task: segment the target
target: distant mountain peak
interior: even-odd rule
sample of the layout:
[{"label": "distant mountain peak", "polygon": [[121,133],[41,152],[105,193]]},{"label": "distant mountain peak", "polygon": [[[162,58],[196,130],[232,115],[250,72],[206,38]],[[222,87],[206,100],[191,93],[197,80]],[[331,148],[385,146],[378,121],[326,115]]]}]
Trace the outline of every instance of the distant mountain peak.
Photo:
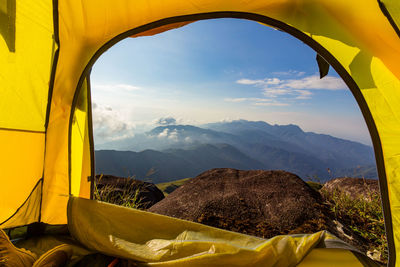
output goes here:
[{"label": "distant mountain peak", "polygon": [[154,128],[149,132],[148,133],[152,135],[154,134],[158,134],[166,130],[172,131],[176,130],[177,131],[205,131],[202,128],[191,125],[167,125],[165,126],[158,126]]},{"label": "distant mountain peak", "polygon": [[[246,169],[256,168],[281,169],[291,171],[302,177],[311,177],[315,175],[326,180],[331,174],[327,172],[327,167],[334,173],[348,174],[352,173],[355,166],[367,166],[374,165],[374,156],[372,147],[327,135],[304,131],[296,124],[280,125],[272,125],[262,121],[250,121],[242,119],[228,122],[216,122],[198,126],[188,125],[169,125],[159,126],[146,133],[138,135],[123,142],[111,144],[107,148],[122,150],[138,151],[138,154],[131,154],[131,163],[127,162],[125,166],[119,166],[118,161],[126,162],[127,153],[120,153],[121,157],[114,160],[108,157],[108,161],[122,170],[128,169],[130,174],[134,174],[137,168],[143,169],[141,175],[145,175],[148,169],[155,166],[165,171],[157,173],[162,179],[170,177],[179,178],[189,177],[197,172],[212,166],[217,167],[230,167],[234,166]],[[372,168],[368,173],[374,173],[374,169]],[[119,154],[110,152],[99,153]],[[223,165],[214,165],[218,163]]]},{"label": "distant mountain peak", "polygon": [[293,135],[300,134],[304,134],[305,132],[297,125],[293,124],[283,125],[279,125],[275,124],[273,127],[276,129],[276,133],[281,135],[282,134],[289,134]]}]

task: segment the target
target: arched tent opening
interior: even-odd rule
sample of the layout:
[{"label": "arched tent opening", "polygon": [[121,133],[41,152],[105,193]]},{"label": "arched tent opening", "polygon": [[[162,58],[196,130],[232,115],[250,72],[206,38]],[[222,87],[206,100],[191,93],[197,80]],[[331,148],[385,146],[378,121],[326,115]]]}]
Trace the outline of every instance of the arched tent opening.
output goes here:
[{"label": "arched tent opening", "polygon": [[[101,56],[95,64],[91,73],[95,148],[100,149],[130,150],[138,152],[147,149],[161,150],[168,149],[168,145],[157,144],[162,136],[154,140],[147,136],[154,134],[149,132],[156,127],[172,126],[167,130],[173,130],[174,125],[190,125],[208,129],[212,126],[203,124],[243,119],[251,121],[265,121],[271,124],[296,124],[306,131],[324,133],[367,144],[371,142],[369,134],[358,107],[350,91],[339,76],[331,69],[328,77],[320,79],[314,51],[300,41],[285,33],[253,21],[236,19],[216,19],[193,23],[184,27],[153,36],[125,39],[114,46]],[[147,171],[141,169],[140,174],[134,171],[135,167],[126,163],[116,169],[114,175],[127,176],[137,174],[139,179],[146,177]],[[169,142],[175,148],[185,147],[199,138],[193,137],[180,145],[184,138],[179,132],[184,128],[179,128],[177,138]],[[296,173],[304,178],[316,175],[330,178],[326,169],[329,167],[332,171],[336,168],[328,163],[319,173]],[[344,112],[355,112],[358,116],[350,122]],[[111,174],[111,170],[99,169],[99,164],[96,164],[97,173]],[[308,96],[304,97],[295,89],[304,90],[309,89]],[[372,148],[370,153],[365,152],[359,154],[370,154],[371,163],[375,164]],[[272,165],[267,164],[264,168],[285,169],[285,166],[266,167]],[[158,121],[170,116],[172,120]],[[283,85],[270,85],[271,81]],[[302,83],[292,87],[292,82]],[[276,91],[279,87],[287,90]],[[201,138],[198,142],[208,142]],[[359,162],[350,168],[364,163]],[[196,176],[188,173],[186,177]],[[316,110],[309,112],[312,107]],[[332,177],[339,177],[332,173]],[[175,178],[186,178],[181,176]]]},{"label": "arched tent opening", "polygon": [[[256,22],[236,19],[217,19],[196,22],[181,28],[150,37],[130,38],[120,42],[111,48],[95,63],[91,74],[94,121],[94,135],[96,155],[96,177],[102,174],[101,187],[113,181],[108,175],[123,177],[135,177],[136,183],[140,180],[156,184],[194,177],[214,168],[282,170],[296,174],[305,181],[311,179],[323,182],[336,177],[355,177],[350,172],[339,174],[336,159],[348,155],[349,159],[344,161],[351,168],[364,163],[350,163],[350,147],[339,156],[326,161],[326,150],[331,151],[329,146],[317,148],[317,143],[311,141],[309,147],[317,154],[309,160],[307,150],[300,151],[282,144],[293,141],[301,147],[306,141],[302,136],[310,136],[294,126],[284,131],[282,124],[296,124],[305,131],[333,134],[333,125],[343,128],[351,128],[356,123],[361,122],[363,127],[357,127],[356,138],[368,131],[353,97],[341,79],[331,71],[329,76],[319,81],[315,74],[318,70],[314,51],[288,34],[264,26]],[[247,214],[247,218],[254,218],[248,227],[238,228],[234,222],[239,215],[234,212],[227,216],[222,204],[212,212],[203,201],[223,198],[217,192],[210,194],[209,190],[204,190],[203,198],[195,200],[196,193],[185,202],[192,212],[178,215],[183,208],[179,204],[187,192],[177,200],[168,197],[156,205],[164,205],[161,211],[179,218],[205,222],[212,226],[235,231],[240,231],[266,238],[272,237],[273,230],[262,226],[255,228],[261,215]],[[301,83],[312,77],[325,89],[337,84],[343,90],[335,91],[309,90],[314,94],[307,100],[295,100],[298,90],[289,89],[293,95],[269,97],[265,92],[267,86],[246,85],[240,83],[277,79]],[[259,191],[252,189],[253,194],[242,195],[245,204],[236,203],[237,210],[250,213],[250,208],[260,206],[248,200]],[[126,195],[116,198],[106,189],[101,198],[97,192],[95,198],[121,204]],[[299,227],[287,228],[282,222],[271,224],[280,228],[282,233],[293,232]],[[359,160],[369,154],[375,167],[372,147],[370,151],[358,152],[355,158]],[[274,128],[282,130],[274,142],[267,137],[274,136]],[[354,112],[358,115],[350,124],[345,118]],[[290,69],[305,72],[296,74],[278,73]],[[281,191],[298,191],[293,187],[281,186]],[[349,241],[332,229],[326,229],[343,240]],[[269,206],[279,206],[268,198],[263,198]],[[291,207],[276,214],[281,218]],[[141,208],[150,208],[142,202],[136,203]],[[346,110],[348,115],[339,116],[340,110]],[[167,193],[171,192],[177,183],[173,182]],[[116,192],[121,192],[122,183],[116,187]],[[305,123],[312,118],[319,123]],[[300,233],[319,231],[303,229]],[[271,91],[280,86],[268,85]],[[226,117],[242,121],[225,121]],[[231,138],[239,138],[244,141],[228,139],[227,132]],[[168,117],[171,122],[157,120]],[[220,220],[211,220],[212,216],[219,216]],[[194,188],[196,184],[189,184],[186,188]],[[272,216],[264,216],[269,223]],[[132,202],[126,201],[126,206],[132,206]],[[219,223],[229,217],[228,223]],[[109,141],[102,144],[106,135]],[[208,215],[196,217],[201,212]],[[319,131],[312,128],[319,124]],[[291,115],[279,115],[288,111]],[[272,100],[275,102],[260,102],[264,100]],[[211,79],[207,74],[212,69]],[[219,139],[213,134],[221,134]],[[263,131],[272,135],[265,136]],[[295,142],[296,138],[304,142]],[[334,99],[340,95],[340,100]]]},{"label": "arched tent opening", "polygon": [[[193,3],[174,1],[169,3],[153,2],[130,3],[125,1],[114,3],[101,2],[55,1],[46,3],[46,7],[53,6],[54,43],[59,48],[51,57],[52,74],[42,74],[49,82],[51,89],[40,96],[40,101],[48,100],[45,116],[36,122],[45,122],[43,128],[29,123],[29,127],[4,125],[14,133],[18,130],[29,130],[25,136],[39,132],[40,140],[33,141],[39,154],[44,154],[44,163],[37,162],[39,167],[31,171],[37,173],[43,171],[40,193],[33,200],[29,195],[23,203],[11,203],[8,211],[15,210],[13,215],[5,217],[1,227],[13,227],[39,221],[50,224],[64,224],[67,220],[65,209],[70,198],[69,210],[74,209],[74,196],[90,197],[90,156],[94,149],[90,147],[91,126],[88,97],[90,69],[96,60],[106,49],[125,37],[152,34],[164,30],[167,25],[179,26],[188,22],[202,19],[227,17],[254,20],[284,31],[305,42],[330,64],[343,79],[351,90],[358,103],[369,128],[374,145],[385,217],[386,230],[389,244],[389,265],[394,266],[396,259],[396,246],[398,242],[398,179],[399,123],[398,114],[399,63],[398,59],[399,47],[396,6],[393,1],[378,2],[372,1],[360,3],[342,1],[333,3],[276,1],[271,3],[256,2],[248,3],[226,1],[215,3],[200,1]],[[19,29],[18,24],[15,31],[15,52],[8,50],[3,53],[19,53]],[[12,137],[2,130],[5,143],[18,138],[17,133]],[[15,16],[20,17],[18,2]],[[76,131],[80,126],[85,126],[85,130]],[[3,63],[6,69],[13,63]],[[357,12],[362,5],[363,12]],[[34,58],[31,62],[41,61]],[[78,140],[79,133],[84,133]]]},{"label": "arched tent opening", "polygon": [[[382,148],[378,132],[374,121],[359,87],[351,75],[338,61],[330,52],[309,36],[298,30],[288,25],[276,20],[264,16],[260,16],[256,14],[236,12],[216,12],[214,13],[198,14],[194,15],[174,17],[158,21],[138,28],[132,29],[113,38],[100,48],[94,55],[86,66],[80,78],[77,88],[82,88],[83,83],[90,80],[90,74],[91,68],[98,58],[108,49],[123,39],[130,37],[136,37],[156,34],[163,31],[183,26],[192,21],[220,18],[235,18],[252,20],[267,25],[285,32],[302,41],[314,50],[339,74],[351,91],[357,102],[364,117],[372,138],[374,147],[379,175],[379,179],[384,213],[386,219],[386,215],[391,216],[388,198],[388,193],[385,189],[386,187],[386,176],[383,161]],[[392,226],[387,224],[392,220],[385,219],[388,241],[393,243],[388,247],[394,247],[394,243],[390,240]],[[78,101],[79,89],[75,90],[74,102]],[[73,119],[73,112],[71,112],[71,123]],[[90,150],[94,151],[94,147]]]}]

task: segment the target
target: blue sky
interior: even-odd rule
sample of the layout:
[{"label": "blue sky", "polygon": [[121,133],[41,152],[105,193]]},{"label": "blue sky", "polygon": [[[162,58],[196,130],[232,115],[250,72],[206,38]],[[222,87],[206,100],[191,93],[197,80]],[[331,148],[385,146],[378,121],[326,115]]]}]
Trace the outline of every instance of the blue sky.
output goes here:
[{"label": "blue sky", "polygon": [[132,136],[136,133],[152,129],[160,118],[173,117],[178,123],[197,125],[204,123],[235,119],[262,120],[272,124],[296,124],[306,131],[329,134],[339,137],[370,144],[370,138],[364,121],[357,105],[350,91],[331,67],[328,77],[320,80],[314,51],[300,41],[287,34],[252,21],[232,19],[217,19],[198,22],[154,36],[124,39],[100,57],[94,66],[91,76],[95,133],[95,142],[100,143]]}]

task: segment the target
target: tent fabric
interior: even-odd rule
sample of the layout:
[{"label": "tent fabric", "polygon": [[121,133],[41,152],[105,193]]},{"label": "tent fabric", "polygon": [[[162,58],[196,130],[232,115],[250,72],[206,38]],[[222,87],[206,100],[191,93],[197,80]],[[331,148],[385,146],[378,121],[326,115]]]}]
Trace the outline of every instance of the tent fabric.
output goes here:
[{"label": "tent fabric", "polygon": [[[99,56],[114,44],[126,37],[135,37],[155,34],[200,20],[226,17],[252,20],[285,31],[309,45],[341,76],[351,90],[361,109],[372,137],[376,158],[390,254],[389,265],[393,266],[400,251],[400,76],[399,0],[339,0],[335,1],[323,0],[222,0],[218,1],[204,0],[181,1],[177,0],[44,0],[40,1],[2,0],[0,5],[0,144],[2,148],[0,181],[5,186],[0,188],[0,227],[9,228],[28,224],[35,221],[51,224],[65,224],[67,220],[67,203],[70,196],[90,197],[94,171],[94,152],[92,132],[89,77],[91,68]],[[35,186],[42,180],[39,199],[28,199],[37,192]],[[11,218],[27,207],[27,203],[35,203],[26,210],[26,216]]]},{"label": "tent fabric", "polygon": [[73,115],[71,131],[71,138],[70,155],[74,155],[74,157],[70,158],[71,166],[71,177],[75,177],[71,181],[71,194],[77,196],[89,198],[91,193],[90,183],[93,181],[89,178],[95,175],[91,173],[93,169],[90,161],[91,157],[90,149],[93,141],[90,134],[91,123],[89,114],[89,110],[91,110],[91,104],[88,97],[90,93],[89,81],[87,77],[84,82],[77,98],[77,103]]},{"label": "tent fabric", "polygon": [[[91,250],[118,257],[138,261],[138,266],[295,266],[307,258],[301,266],[325,266],[328,259],[328,266],[338,266],[338,264],[347,264],[344,266],[376,266],[372,261],[366,260],[364,265],[348,250],[336,248],[332,249],[320,248],[314,253],[307,257],[308,253],[317,247],[326,247],[325,242],[335,241],[341,244],[335,237],[324,231],[313,234],[307,235],[277,236],[269,240],[218,229],[200,224],[138,210],[118,206],[102,202],[72,197],[68,205],[68,225],[71,235],[82,244]],[[322,255],[327,258],[321,259]]]},{"label": "tent fabric", "polygon": [[[69,216],[68,226],[73,237],[68,235],[61,229],[50,229],[43,235],[17,240],[15,246],[29,250],[40,256],[57,246],[67,244],[73,249],[73,255],[68,266],[106,266],[116,257],[135,261],[136,266],[265,266],[293,266],[297,263],[302,267],[321,266],[377,266],[374,262],[363,256],[350,246],[326,232],[304,235],[280,236],[268,240],[218,229],[199,224],[137,210],[125,208],[105,203],[78,198],[71,198],[68,208]],[[136,226],[144,231],[131,231]],[[105,253],[108,257],[100,256],[99,252]],[[145,228],[145,223],[151,227]],[[110,215],[118,219],[112,219]]]},{"label": "tent fabric", "polygon": [[[37,221],[39,216],[26,217],[22,220],[8,220],[23,204],[35,189],[43,174],[43,167],[45,136],[43,133],[36,133],[20,131],[4,130],[0,130],[0,144],[1,150],[0,171],[1,169],[0,179],[3,186],[0,186],[0,228],[8,228],[18,226]],[[41,193],[37,197],[39,204],[41,197]],[[40,207],[35,207],[36,210]]]},{"label": "tent fabric", "polygon": [[393,0],[380,0],[381,8],[383,12],[396,31],[399,36],[400,36],[400,5],[399,1]]},{"label": "tent fabric", "polygon": [[341,249],[332,249],[316,248],[311,250],[307,256],[296,266],[301,267],[315,267],[322,266],[326,267],[349,266],[366,266],[357,260],[354,255],[349,251]]},{"label": "tent fabric", "polygon": [[46,115],[49,86],[48,84],[52,67],[53,57],[56,47],[53,38],[53,23],[52,0],[46,0],[39,3],[12,0],[2,0],[0,4],[0,80],[1,87],[0,94],[0,115],[0,128],[26,130],[44,132]]},{"label": "tent fabric", "polygon": [[33,188],[33,189],[28,196],[23,196],[24,200],[22,204],[14,210],[10,210],[14,213],[12,213],[0,223],[0,228],[11,228],[17,226],[38,222],[40,218],[40,204],[42,193],[42,184],[44,180],[40,179]]},{"label": "tent fabric", "polygon": [[[56,45],[53,39],[54,34],[52,0],[44,0],[39,3],[10,0],[0,1],[0,133],[0,145],[1,149],[0,164],[0,180],[3,186],[0,187],[0,227],[11,227],[37,221],[39,217],[35,212],[21,220],[11,220],[5,221],[19,209],[27,199],[37,183],[43,176],[45,141],[45,124],[47,112],[47,105],[50,77]],[[41,200],[41,194],[37,198]]]}]

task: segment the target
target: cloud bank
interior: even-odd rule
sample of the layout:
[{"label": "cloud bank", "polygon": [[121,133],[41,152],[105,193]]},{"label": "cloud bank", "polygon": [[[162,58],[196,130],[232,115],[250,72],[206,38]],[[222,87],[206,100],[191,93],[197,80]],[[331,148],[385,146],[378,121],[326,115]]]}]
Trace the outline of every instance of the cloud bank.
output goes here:
[{"label": "cloud bank", "polygon": [[103,142],[123,139],[134,136],[135,125],[124,120],[122,116],[119,112],[112,109],[111,107],[94,103],[92,104],[93,111],[93,125],[94,129],[95,139],[101,143]]},{"label": "cloud bank", "polygon": [[[347,87],[341,78],[331,76],[327,76],[322,79],[316,75],[309,76],[293,79],[281,79],[276,77],[261,79],[241,79],[236,81],[237,84],[253,86],[260,88],[262,93],[266,98],[227,98],[223,101],[230,102],[237,102],[252,101],[252,104],[258,106],[286,106],[291,104],[288,101],[304,100],[312,98],[313,92],[315,90],[347,90]],[[304,72],[289,71],[288,73],[280,73],[281,76],[285,74],[298,77],[304,75]]]}]

